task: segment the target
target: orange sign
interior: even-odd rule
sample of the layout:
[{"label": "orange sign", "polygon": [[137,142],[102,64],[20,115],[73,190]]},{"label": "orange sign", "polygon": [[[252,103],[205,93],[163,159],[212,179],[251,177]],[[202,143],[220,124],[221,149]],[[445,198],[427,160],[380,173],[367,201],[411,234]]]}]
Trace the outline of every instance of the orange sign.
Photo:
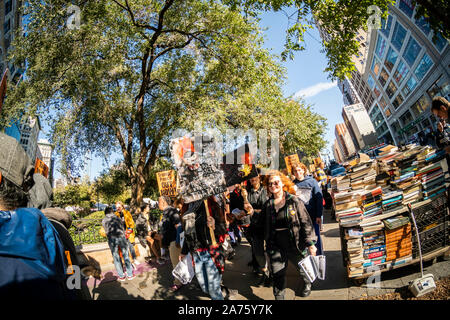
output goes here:
[{"label": "orange sign", "polygon": [[35,173],[39,173],[40,174],[46,178],[48,178],[49,169],[47,165],[41,160],[37,158],[36,157],[35,169]]},{"label": "orange sign", "polygon": [[292,154],[294,155],[287,156],[285,157],[285,161],[287,169],[289,174],[292,174],[292,166],[296,164],[299,164],[300,162],[298,155],[299,154]]},{"label": "orange sign", "polygon": [[161,196],[166,196],[173,197],[177,195],[178,194],[177,189],[177,182],[176,175],[174,170],[170,170],[168,171],[158,172],[156,173],[159,191]]}]

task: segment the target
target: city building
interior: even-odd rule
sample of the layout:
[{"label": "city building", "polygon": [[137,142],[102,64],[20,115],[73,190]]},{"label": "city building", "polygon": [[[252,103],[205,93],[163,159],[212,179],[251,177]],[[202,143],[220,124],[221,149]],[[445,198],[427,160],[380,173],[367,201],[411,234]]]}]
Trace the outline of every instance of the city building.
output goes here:
[{"label": "city building", "polygon": [[335,126],[335,134],[337,142],[339,147],[342,152],[343,158],[345,158],[346,159],[355,155],[357,151],[354,145],[353,141],[345,123],[340,123]]},{"label": "city building", "polygon": [[29,117],[27,119],[22,121],[20,125],[20,130],[21,134],[20,143],[30,158],[33,163],[35,162],[37,153],[38,145],[38,138],[41,127],[40,121],[38,117],[35,118]]},{"label": "city building", "polygon": [[333,146],[333,151],[334,159],[339,163],[341,163],[345,161],[345,160],[338,144],[337,139],[335,139]]},{"label": "city building", "polygon": [[368,114],[363,104],[361,103],[357,103],[359,104],[347,105],[343,107],[342,115],[345,123],[351,136],[355,146],[358,151],[367,147],[372,146],[377,144],[377,138],[374,127]]},{"label": "city building", "polygon": [[415,9],[410,0],[398,0],[395,5],[389,7],[389,14],[386,20],[382,20],[382,28],[378,30],[374,29],[371,36],[368,57],[368,62],[363,75],[376,99],[369,107],[369,115],[375,128],[379,142],[393,143],[398,145],[414,141],[417,137],[418,133],[436,129],[436,120],[430,111],[431,102],[433,97],[438,96],[449,97],[450,93],[449,78],[450,60],[448,40],[444,39],[440,34],[434,34],[425,18],[414,19]]},{"label": "city building", "polygon": [[49,142],[48,140],[44,139],[40,139],[38,142],[38,146],[37,151],[39,155],[40,153],[40,157],[36,156],[41,160],[48,166],[49,170],[49,174],[48,178],[51,185],[53,186],[53,176],[54,162],[54,158],[52,157],[53,147]]}]

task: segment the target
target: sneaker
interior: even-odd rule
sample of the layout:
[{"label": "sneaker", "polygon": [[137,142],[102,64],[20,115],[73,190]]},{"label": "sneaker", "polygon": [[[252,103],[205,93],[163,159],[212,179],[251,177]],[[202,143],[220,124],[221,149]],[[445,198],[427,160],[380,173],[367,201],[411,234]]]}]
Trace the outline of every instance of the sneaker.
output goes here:
[{"label": "sneaker", "polygon": [[126,279],[125,275],[124,277],[119,277],[118,280],[122,282],[126,280]]},{"label": "sneaker", "polygon": [[133,280],[135,277],[134,273],[131,277],[128,277],[127,275],[127,280]]}]

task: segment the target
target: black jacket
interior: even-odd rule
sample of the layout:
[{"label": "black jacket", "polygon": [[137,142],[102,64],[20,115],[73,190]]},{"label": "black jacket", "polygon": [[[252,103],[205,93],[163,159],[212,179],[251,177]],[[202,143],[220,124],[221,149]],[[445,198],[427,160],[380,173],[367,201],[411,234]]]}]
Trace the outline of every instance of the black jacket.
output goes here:
[{"label": "black jacket", "polygon": [[165,248],[169,246],[171,242],[176,240],[177,231],[175,226],[180,223],[180,218],[179,213],[177,209],[172,207],[167,207],[163,212],[161,223],[162,244]]},{"label": "black jacket", "polygon": [[265,203],[268,199],[266,188],[262,184],[258,190],[254,190],[252,187],[248,188],[248,200],[254,210],[262,210],[258,213],[254,212],[251,218],[250,230],[254,234],[263,236],[264,230],[264,222],[261,218],[263,208]]},{"label": "black jacket", "polygon": [[[291,237],[296,244],[297,249],[301,252],[309,246],[315,243],[317,240],[312,221],[302,201],[297,197],[285,192],[286,202],[285,200],[286,217],[290,230]],[[276,213],[274,206],[274,199],[272,196],[265,204],[262,212],[265,224],[264,227],[264,235],[267,245],[268,251],[275,246],[275,228],[271,227],[275,223]]]},{"label": "black jacket", "polygon": [[[208,249],[212,244],[210,232],[206,222],[207,220],[206,212],[203,199],[189,204],[189,208],[183,215],[182,221],[185,238],[181,253],[185,256],[188,252],[192,252],[198,249]],[[222,207],[210,197],[208,200],[208,205],[212,212],[211,216],[215,219],[215,225],[214,234],[216,242],[219,243],[219,237],[225,235],[227,231]]]}]

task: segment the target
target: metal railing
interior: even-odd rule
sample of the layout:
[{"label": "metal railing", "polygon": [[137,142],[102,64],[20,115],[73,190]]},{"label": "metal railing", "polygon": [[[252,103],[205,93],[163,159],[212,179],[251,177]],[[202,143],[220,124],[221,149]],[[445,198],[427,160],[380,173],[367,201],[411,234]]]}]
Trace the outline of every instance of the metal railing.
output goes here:
[{"label": "metal railing", "polygon": [[107,241],[106,238],[100,235],[99,231],[102,225],[102,219],[78,219],[72,221],[72,225],[69,229],[69,232],[72,237],[75,246],[86,244],[92,244],[99,243]]}]

